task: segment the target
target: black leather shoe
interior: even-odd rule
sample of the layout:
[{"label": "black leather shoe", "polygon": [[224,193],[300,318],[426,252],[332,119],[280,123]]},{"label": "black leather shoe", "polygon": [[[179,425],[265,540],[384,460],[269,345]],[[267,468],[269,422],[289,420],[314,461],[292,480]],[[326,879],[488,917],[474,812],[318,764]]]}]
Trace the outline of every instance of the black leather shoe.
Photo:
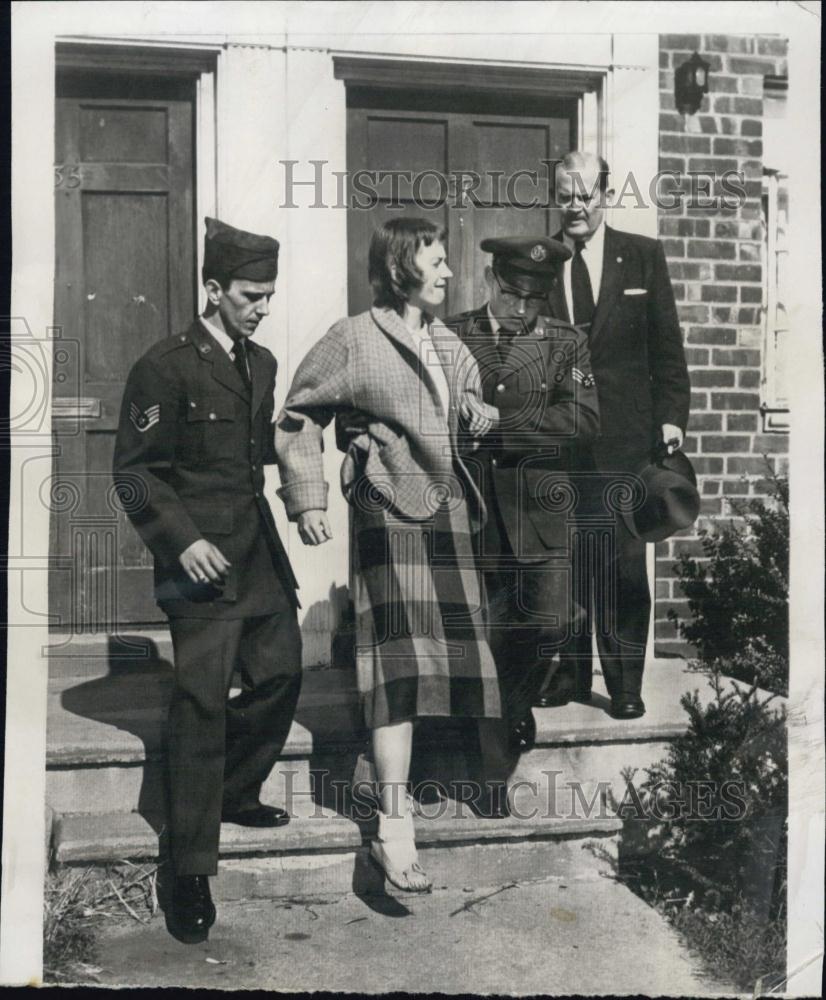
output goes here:
[{"label": "black leather shoe", "polygon": [[635,719],[641,717],[645,714],[645,706],[641,698],[627,695],[611,701],[611,716],[616,719]]},{"label": "black leather shoe", "polygon": [[538,695],[534,702],[534,707],[542,708],[559,707],[569,704],[571,700],[574,700],[574,693],[564,689],[565,690],[551,691]]},{"label": "black leather shoe", "polygon": [[536,726],[533,714],[529,711],[526,716],[511,724],[508,736],[509,749],[513,752],[520,753],[531,749],[535,746],[536,738]]},{"label": "black leather shoe", "polygon": [[168,925],[171,933],[183,943],[194,944],[205,941],[208,937],[209,930],[216,920],[216,912],[211,896],[208,877],[204,875],[193,876],[179,876],[175,879],[172,892],[171,907],[168,916]]},{"label": "black leather shoe", "polygon": [[260,804],[255,807],[239,810],[225,810],[222,814],[221,821],[250,827],[263,828],[273,828],[283,826],[289,823],[290,817],[286,811],[277,807]]}]

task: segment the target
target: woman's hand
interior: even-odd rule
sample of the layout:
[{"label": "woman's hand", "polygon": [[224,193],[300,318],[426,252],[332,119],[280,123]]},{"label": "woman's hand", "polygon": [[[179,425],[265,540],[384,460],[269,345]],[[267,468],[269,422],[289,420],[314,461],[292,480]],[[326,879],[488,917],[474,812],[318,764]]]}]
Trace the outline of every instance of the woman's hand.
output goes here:
[{"label": "woman's hand", "polygon": [[310,510],[302,513],[298,516],[297,523],[299,535],[305,545],[319,545],[331,539],[332,534],[326,512],[322,510]]},{"label": "woman's hand", "polygon": [[475,437],[481,437],[488,433],[498,421],[498,409],[483,402],[473,395],[466,395],[462,400],[460,406],[460,415],[465,422],[470,433]]}]

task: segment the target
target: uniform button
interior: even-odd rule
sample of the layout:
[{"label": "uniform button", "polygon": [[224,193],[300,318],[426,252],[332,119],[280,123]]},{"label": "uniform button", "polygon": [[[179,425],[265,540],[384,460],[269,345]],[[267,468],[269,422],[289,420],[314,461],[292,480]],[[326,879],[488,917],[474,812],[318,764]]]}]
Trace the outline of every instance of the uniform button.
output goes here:
[{"label": "uniform button", "polygon": [[505,391],[505,385],[501,383],[499,383],[496,387],[496,391],[500,393]]},{"label": "uniform button", "polygon": [[209,419],[213,421],[217,419],[215,413],[210,411],[209,415]]},{"label": "uniform button", "polygon": [[252,464],[251,467],[252,471],[256,471],[257,470],[257,466],[256,464]]},{"label": "uniform button", "polygon": [[497,465],[497,460],[496,458],[492,458],[491,463],[495,468]]},{"label": "uniform button", "polygon": [[540,388],[544,391],[547,387],[546,383],[544,382],[542,382]]},{"label": "uniform button", "polygon": [[255,495],[256,498],[260,498],[261,497],[261,493],[258,491],[256,491],[254,495]]},{"label": "uniform button", "polygon": [[191,408],[195,408],[197,405],[198,404],[194,401],[190,401],[190,406]]},{"label": "uniform button", "polygon": [[250,444],[253,445],[255,444],[255,439],[253,438],[250,439]]}]

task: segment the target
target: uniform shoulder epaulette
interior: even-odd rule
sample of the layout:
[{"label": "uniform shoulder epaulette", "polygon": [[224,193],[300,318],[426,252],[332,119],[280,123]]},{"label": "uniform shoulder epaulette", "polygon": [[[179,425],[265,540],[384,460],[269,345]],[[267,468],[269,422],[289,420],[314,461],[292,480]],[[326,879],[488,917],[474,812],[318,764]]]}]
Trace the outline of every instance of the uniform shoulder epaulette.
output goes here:
[{"label": "uniform shoulder epaulette", "polygon": [[152,345],[146,353],[146,357],[157,358],[161,358],[173,351],[181,348],[187,345],[190,341],[188,333],[181,333],[164,338]]},{"label": "uniform shoulder epaulette", "polygon": [[552,317],[546,317],[544,323],[546,333],[551,336],[568,336],[572,335],[579,339],[587,336],[582,329],[564,320]]}]

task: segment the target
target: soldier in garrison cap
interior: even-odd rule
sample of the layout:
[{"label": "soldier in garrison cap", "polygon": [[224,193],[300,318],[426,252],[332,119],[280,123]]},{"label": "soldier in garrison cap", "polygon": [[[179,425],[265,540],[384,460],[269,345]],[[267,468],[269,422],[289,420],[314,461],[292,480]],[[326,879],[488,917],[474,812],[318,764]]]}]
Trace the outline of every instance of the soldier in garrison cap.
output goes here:
[{"label": "soldier in garrison cap", "polygon": [[[169,714],[168,754],[171,850],[175,876],[168,922],[173,935],[190,944],[205,940],[215,917],[208,877],[216,873],[221,821],[266,828],[285,824],[290,818],[284,810],[260,803],[259,792],[280,753],[293,718],[301,682],[301,639],[297,621],[297,584],[264,493],[264,465],[275,463],[273,419],[276,361],[271,352],[251,341],[275,289],[279,244],[275,239],[242,231],[208,217],[202,275],[207,299],[206,310],[187,330],[153,345],[134,366],[126,384],[114,456],[114,478],[131,520],[154,557],[156,599],[169,618],[175,661],[175,680]],[[243,682],[243,693],[229,700],[231,678],[237,669]],[[143,485],[142,503],[130,503],[127,498],[137,476]]]},{"label": "soldier in garrison cap", "polygon": [[[560,265],[571,253],[559,242],[542,236],[486,239],[479,246],[493,256],[484,273],[489,295],[484,305],[446,321],[474,353],[482,375],[484,401],[498,409],[499,425],[466,457],[488,506],[488,521],[480,534],[479,565],[484,570],[489,600],[490,645],[494,652],[507,719],[502,723],[482,722],[479,730],[486,770],[506,774],[513,755],[532,746],[536,735],[531,705],[547,670],[543,669],[581,611],[571,601],[569,583],[569,524],[572,514],[568,485],[569,452],[575,444],[592,439],[600,423],[586,336],[569,323],[546,318],[548,295],[558,278]],[[494,814],[507,811],[500,784],[486,803]]]}]

